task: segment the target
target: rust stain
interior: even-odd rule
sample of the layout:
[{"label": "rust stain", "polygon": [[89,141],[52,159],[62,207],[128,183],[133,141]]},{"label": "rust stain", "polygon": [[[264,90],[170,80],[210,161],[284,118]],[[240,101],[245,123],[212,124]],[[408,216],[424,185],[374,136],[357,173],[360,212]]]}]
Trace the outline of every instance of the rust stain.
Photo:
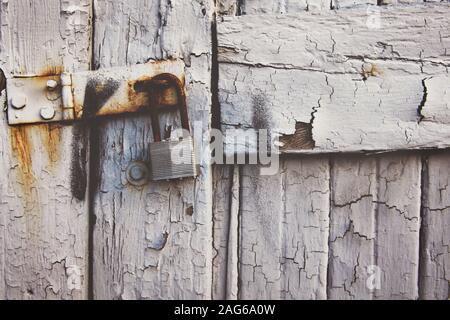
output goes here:
[{"label": "rust stain", "polygon": [[377,65],[371,63],[369,64],[363,65],[362,69],[361,70],[361,76],[362,76],[364,81],[365,81],[370,77],[378,77],[383,75],[383,73]]},{"label": "rust stain", "polygon": [[49,165],[52,166],[60,161],[60,150],[62,141],[61,137],[62,133],[62,126],[55,124],[49,124],[47,125],[36,126],[39,128],[43,145],[47,152],[49,160]]},{"label": "rust stain", "polygon": [[37,136],[40,140],[39,142],[45,150],[48,156],[49,164],[50,168],[59,162],[61,154],[61,140],[62,128],[58,125],[52,124],[50,125],[20,126],[10,128],[10,141],[12,153],[18,162],[18,168],[16,169],[20,176],[20,180],[24,187],[24,192],[30,191],[36,180],[33,170],[32,161],[32,153],[35,149],[32,143],[31,136]]},{"label": "rust stain", "polygon": [[50,76],[59,75],[63,73],[65,71],[63,66],[47,66],[41,70],[38,74],[40,76]]},{"label": "rust stain", "polygon": [[27,128],[23,126],[18,127],[11,127],[10,133],[10,137],[11,147],[14,154],[18,161],[19,168],[16,169],[19,174],[23,184],[25,193],[28,194],[35,180],[33,173],[32,166],[32,162],[31,153],[32,147],[29,138],[27,134]]}]

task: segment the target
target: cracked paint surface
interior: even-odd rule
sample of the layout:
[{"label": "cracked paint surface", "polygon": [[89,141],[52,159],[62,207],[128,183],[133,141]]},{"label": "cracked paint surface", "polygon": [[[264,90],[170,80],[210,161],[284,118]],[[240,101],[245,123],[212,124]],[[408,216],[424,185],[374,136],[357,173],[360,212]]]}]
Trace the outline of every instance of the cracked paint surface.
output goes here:
[{"label": "cracked paint surface", "polygon": [[445,127],[447,104],[438,101],[448,96],[448,80],[446,76],[450,62],[447,54],[450,43],[450,19],[447,12],[448,4],[393,8],[381,8],[383,29],[369,29],[366,24],[367,14],[365,10],[339,11],[325,11],[315,14],[268,16],[251,15],[239,17],[225,17],[218,26],[219,60],[219,91],[222,125],[224,129],[232,127],[252,129],[251,117],[252,109],[247,93],[264,95],[268,106],[272,129],[284,136],[295,135],[297,122],[312,125],[312,142],[315,146],[314,150],[292,148],[283,151],[287,153],[308,152],[355,152],[448,147],[448,133]]}]

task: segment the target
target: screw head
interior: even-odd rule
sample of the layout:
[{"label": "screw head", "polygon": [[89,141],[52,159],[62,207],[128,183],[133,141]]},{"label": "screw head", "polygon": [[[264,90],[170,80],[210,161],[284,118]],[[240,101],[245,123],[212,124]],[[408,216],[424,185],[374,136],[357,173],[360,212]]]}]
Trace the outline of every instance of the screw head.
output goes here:
[{"label": "screw head", "polygon": [[45,120],[49,120],[53,119],[55,115],[55,111],[53,107],[51,106],[47,106],[40,109],[40,114],[41,118]]},{"label": "screw head", "polygon": [[22,109],[26,106],[27,102],[27,99],[25,95],[19,94],[12,97],[11,102],[12,107],[16,109]]},{"label": "screw head", "polygon": [[52,91],[55,90],[58,85],[58,82],[54,80],[48,80],[47,82],[47,86],[48,90]]}]

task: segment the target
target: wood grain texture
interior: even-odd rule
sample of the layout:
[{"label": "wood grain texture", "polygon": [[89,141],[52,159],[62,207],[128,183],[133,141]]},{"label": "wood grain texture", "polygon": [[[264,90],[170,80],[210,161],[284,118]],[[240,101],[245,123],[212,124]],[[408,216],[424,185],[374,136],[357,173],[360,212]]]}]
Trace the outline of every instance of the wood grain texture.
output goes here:
[{"label": "wood grain texture", "polygon": [[279,174],[271,176],[261,176],[257,166],[247,166],[243,168],[241,187],[240,247],[239,274],[240,285],[239,298],[244,299],[326,299],[326,275],[328,255],[329,201],[329,169],[327,159],[307,159],[303,160],[287,160]]},{"label": "wood grain texture", "polygon": [[257,127],[254,120],[261,107],[265,108],[265,122],[273,129],[283,135],[294,135],[298,123],[310,124],[315,145],[313,150],[288,149],[284,152],[351,152],[449,147],[447,125],[427,117],[427,92],[435,92],[435,96],[445,96],[446,92],[431,79],[445,75],[450,61],[447,54],[450,43],[450,8],[448,4],[429,4],[424,6],[381,8],[378,20],[372,20],[366,10],[354,9],[292,15],[274,15],[231,17],[225,17],[218,27],[221,118],[224,130],[239,127],[250,131]]},{"label": "wood grain texture", "polygon": [[333,9],[341,9],[352,8],[362,6],[371,5],[373,6],[371,7],[367,7],[366,10],[370,15],[370,12],[377,12],[378,8],[374,7],[372,7],[378,5],[377,4],[377,0],[332,0],[331,5]]},{"label": "wood grain texture", "polygon": [[378,299],[418,299],[419,247],[420,216],[421,196],[421,156],[408,156],[396,155],[391,157],[382,157],[379,162],[378,174],[379,178],[378,191],[377,233],[376,264],[381,270],[382,274],[381,283],[381,289],[376,291],[374,297]]},{"label": "wood grain texture", "polygon": [[333,196],[331,216],[329,283],[329,298],[334,299],[418,299],[419,245],[421,181],[421,156],[401,155],[386,155],[381,157],[362,158],[358,157],[347,157],[337,158],[333,164],[332,184]]},{"label": "wood grain texture", "polygon": [[241,10],[243,14],[250,15],[258,15],[270,13],[279,13],[279,14],[299,12],[309,10],[309,11],[330,10],[330,0],[244,0],[242,6]]},{"label": "wood grain texture", "polygon": [[[83,198],[86,190],[82,188],[75,196],[72,189],[73,145],[77,144],[73,128],[56,125],[38,125],[9,128],[5,113],[0,114],[0,172],[0,229],[0,299],[82,299],[87,297],[88,239],[88,218],[86,202]],[[90,30],[91,9],[89,1],[29,1],[20,0],[1,2],[1,42],[0,59],[1,67],[7,76],[57,74],[63,70],[70,71],[88,70],[90,62]],[[87,159],[81,156],[78,162],[82,166]]]},{"label": "wood grain texture", "polygon": [[233,166],[213,166],[213,219],[214,225],[213,233],[214,238],[213,245],[214,252],[213,261],[213,291],[212,298],[218,300],[225,300],[227,293],[227,280],[228,252],[230,229],[231,202],[233,183]]},{"label": "wood grain texture", "polygon": [[[276,14],[280,14],[293,13],[305,11],[315,11],[336,9],[349,8],[368,5],[377,6],[377,0],[217,0],[217,10],[220,15],[258,15],[275,13]],[[368,12],[378,10],[375,8],[367,8]]]},{"label": "wood grain texture", "polygon": [[330,216],[331,221],[330,228],[329,248],[330,253],[328,275],[328,299],[369,299],[373,298],[373,292],[367,288],[368,267],[375,265],[376,225],[377,171],[377,160],[373,158],[364,158],[352,156],[347,156],[332,159],[332,181],[331,185],[332,195],[332,200]]},{"label": "wood grain texture", "polygon": [[[200,175],[197,179],[171,182],[150,183],[142,188],[133,187],[126,181],[124,173],[131,161],[149,161],[148,146],[152,139],[149,117],[145,116],[108,121],[100,124],[98,133],[99,179],[94,201],[96,220],[94,233],[94,298],[106,299],[201,299],[210,298],[212,293],[212,214],[211,175],[208,158],[211,95],[210,85],[212,1],[157,1],[146,0],[124,1],[111,1],[97,0],[95,4],[95,18],[94,56],[96,67],[142,63],[150,59],[183,58],[186,64],[186,82],[190,120],[200,122],[196,129],[196,146],[202,153]],[[162,128],[178,123],[175,117],[170,116],[162,119]]]},{"label": "wood grain texture", "polygon": [[422,216],[421,249],[420,298],[427,300],[448,300],[450,293],[450,252],[449,248],[450,242],[450,236],[448,231],[450,226],[449,183],[450,161],[448,152],[441,154],[431,155],[427,160],[427,166],[426,175],[424,179],[423,209]]}]

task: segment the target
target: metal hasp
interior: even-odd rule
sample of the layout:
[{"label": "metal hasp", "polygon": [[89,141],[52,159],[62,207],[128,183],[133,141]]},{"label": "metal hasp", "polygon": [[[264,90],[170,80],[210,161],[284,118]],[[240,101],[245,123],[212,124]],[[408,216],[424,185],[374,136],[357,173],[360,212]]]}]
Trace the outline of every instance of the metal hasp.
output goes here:
[{"label": "metal hasp", "polygon": [[[184,93],[185,90],[184,65],[183,60],[166,60],[131,66],[105,69],[75,73],[63,73],[59,75],[43,76],[23,76],[7,79],[7,93],[8,99],[7,104],[8,124],[13,125],[69,121],[92,118],[102,116],[145,111],[152,107],[150,103],[150,95],[139,87],[149,82],[152,78],[161,74],[170,74],[178,79]],[[153,97],[153,101],[168,101],[174,97],[174,88],[154,93],[158,95],[157,99]]]},{"label": "metal hasp", "polygon": [[[185,66],[183,60],[166,60],[131,66],[57,75],[45,76],[16,77],[7,79],[7,106],[8,124],[13,125],[44,123],[67,121],[87,120],[102,116],[115,115],[127,113],[145,112],[151,114],[153,133],[155,142],[150,144],[151,179],[156,180],[169,180],[197,176],[197,167],[195,162],[193,138],[190,134],[190,126],[186,101],[184,70]],[[185,133],[182,139],[161,141],[161,132],[158,114],[165,111],[180,111],[181,122]]]}]

